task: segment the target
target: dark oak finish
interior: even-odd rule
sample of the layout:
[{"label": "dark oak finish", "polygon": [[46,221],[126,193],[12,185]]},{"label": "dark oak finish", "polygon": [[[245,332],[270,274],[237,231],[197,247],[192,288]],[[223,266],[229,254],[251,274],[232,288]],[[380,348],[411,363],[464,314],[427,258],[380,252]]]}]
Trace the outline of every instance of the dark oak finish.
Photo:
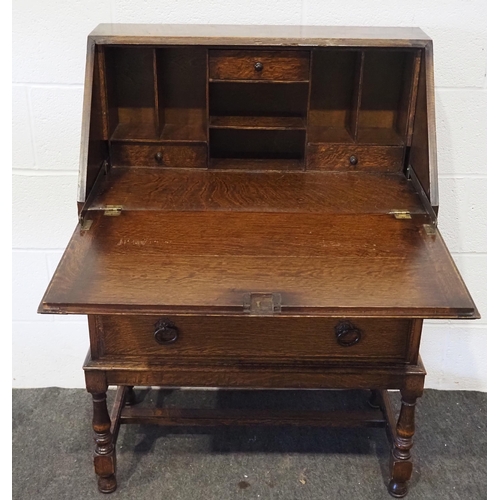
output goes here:
[{"label": "dark oak finish", "polygon": [[267,130],[272,129],[282,130],[297,129],[301,130],[306,128],[306,121],[300,117],[285,117],[263,116],[253,116],[249,117],[245,116],[213,116],[210,121],[210,128],[225,128],[248,129],[263,129]]},{"label": "dark oak finish", "polygon": [[152,24],[145,25],[129,24],[99,24],[89,36],[97,44],[148,44],[161,45],[248,46],[259,47],[263,46],[292,47],[302,46],[309,47],[319,46],[344,47],[361,46],[384,47],[424,47],[432,41],[419,27],[380,27],[298,26],[234,25],[174,25]]},{"label": "dark oak finish", "polygon": [[[94,463],[100,492],[111,493],[116,487],[116,440],[121,425],[135,423],[174,426],[305,425],[385,427],[391,446],[389,493],[397,498],[406,495],[412,471],[411,451],[415,429],[415,403],[423,393],[425,370],[418,354],[424,318],[472,319],[480,316],[437,228],[438,204],[432,42],[419,28],[360,28],[285,26],[225,26],[99,25],[88,38],[78,202],[79,222],[39,307],[40,313],[87,314],[91,347],[84,363],[86,386],[93,399]],[[190,387],[253,389],[353,389],[366,391],[367,411],[305,412],[223,409],[144,408],[135,397],[133,386]],[[396,419],[387,392],[393,388],[402,391],[401,411]],[[109,415],[105,396],[110,384],[119,388]]]},{"label": "dark oak finish", "polygon": [[380,389],[402,389],[408,378],[415,376],[425,376],[425,370],[421,362],[414,364],[362,363],[358,364],[334,362],[309,362],[299,363],[295,361],[280,364],[231,362],[217,363],[217,360],[209,360],[204,363],[183,363],[172,360],[167,363],[161,359],[155,358],[141,359],[121,356],[104,360],[92,360],[90,351],[84,365],[85,374],[97,372],[105,374],[109,385],[123,385],[181,387],[198,387],[288,389],[369,389],[376,387]]},{"label": "dark oak finish", "polygon": [[326,144],[315,144],[308,147],[308,162],[307,166],[308,170],[335,170],[352,171],[365,170],[395,172],[400,171],[404,153],[404,147],[384,146],[368,146],[348,145]]},{"label": "dark oak finish", "polygon": [[178,338],[173,342],[161,346],[154,337],[155,325],[163,316],[120,316],[110,315],[96,317],[98,328],[96,334],[101,339],[100,352],[93,353],[94,359],[111,356],[142,357],[158,357],[180,361],[216,359],[216,361],[229,360],[244,360],[248,362],[273,362],[318,360],[323,361],[368,362],[376,360],[401,363],[406,361],[411,321],[403,319],[356,319],[351,321],[361,332],[359,341],[353,346],[344,345],[336,338],[335,327],[344,320],[325,318],[233,317],[171,316],[167,318],[178,328]]},{"label": "dark oak finish", "polygon": [[94,438],[96,445],[94,455],[94,463],[95,471],[98,476],[98,486],[100,492],[107,493],[111,493],[116,489],[115,464],[115,450],[113,441],[113,437],[110,431],[111,427],[111,422],[106,405],[106,393],[93,393],[93,419],[92,424],[94,432]]},{"label": "dark oak finish", "polygon": [[221,410],[217,411],[211,410],[185,409],[174,408],[170,409],[123,409],[120,418],[123,423],[134,423],[164,425],[172,427],[179,426],[248,426],[268,425],[291,426],[353,427],[385,427],[385,420],[379,411],[353,411],[321,412],[317,411],[305,412],[296,412],[284,411],[280,412],[262,411],[254,411],[250,413],[246,410]]},{"label": "dark oak finish", "polygon": [[155,49],[157,61],[156,69],[158,76],[158,100],[159,128],[162,140],[207,140],[206,129],[206,110],[207,106],[205,91],[207,78],[206,73],[206,49],[199,47],[170,47]]},{"label": "dark oak finish", "polygon": [[272,51],[258,50],[254,51],[244,50],[225,50],[211,50],[209,54],[209,74],[211,80],[260,80],[283,81],[307,81],[309,77],[309,51]]},{"label": "dark oak finish", "polygon": [[112,144],[110,152],[110,157],[113,164],[117,166],[171,167],[175,167],[192,168],[190,167],[206,168],[207,160],[207,145],[202,143],[196,144],[174,143],[167,143],[142,144],[130,143],[116,143]]},{"label": "dark oak finish", "polygon": [[282,314],[306,314],[339,316],[432,317],[446,318],[477,317],[477,311],[455,267],[439,233],[427,234],[418,219],[398,220],[391,215],[366,215],[229,212],[173,212],[142,210],[130,210],[111,218],[100,212],[92,212],[93,225],[89,231],[77,229],[39,309],[46,312],[92,313],[133,311],[137,313],[155,312],[161,314],[189,313],[200,314],[228,313],[244,315],[244,295],[255,292],[278,292],[282,298]]},{"label": "dark oak finish", "polygon": [[[122,205],[124,210],[183,211],[266,212],[350,214],[387,214],[397,207],[405,208],[412,214],[425,214],[425,210],[411,183],[401,174],[381,174],[365,171],[362,176],[355,172],[335,172],[319,171],[295,172],[215,171],[222,159],[212,163],[213,171],[147,168],[113,168],[106,177],[96,193],[91,209],[99,212],[107,205]],[[237,169],[240,163],[233,159],[225,159],[227,169]],[[154,148],[151,153],[158,152]]]}]

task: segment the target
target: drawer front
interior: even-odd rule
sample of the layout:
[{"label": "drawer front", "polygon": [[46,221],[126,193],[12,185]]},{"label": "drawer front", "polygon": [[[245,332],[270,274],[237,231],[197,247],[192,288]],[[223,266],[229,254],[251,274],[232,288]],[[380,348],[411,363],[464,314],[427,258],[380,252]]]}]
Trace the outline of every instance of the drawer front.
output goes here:
[{"label": "drawer front", "polygon": [[262,80],[285,81],[309,81],[309,51],[269,51],[263,50],[259,51],[245,50],[211,50],[209,60],[209,74],[211,79],[218,80]]},{"label": "drawer front", "polygon": [[341,170],[345,171],[354,170],[367,170],[389,172],[396,172],[402,170],[403,164],[404,147],[396,146],[364,146],[337,144],[309,144],[307,152],[307,169],[312,170]]},{"label": "drawer front", "polygon": [[118,166],[176,167],[185,168],[207,168],[207,148],[206,144],[148,144],[113,143],[111,146],[111,160],[113,165]]},{"label": "drawer front", "polygon": [[108,315],[97,317],[97,330],[102,355],[174,358],[178,360],[184,358],[245,361],[325,360],[339,360],[357,362],[380,360],[394,362],[406,362],[412,321],[404,319],[362,319],[257,317],[228,317],[172,316],[168,318],[151,316],[123,316]]}]

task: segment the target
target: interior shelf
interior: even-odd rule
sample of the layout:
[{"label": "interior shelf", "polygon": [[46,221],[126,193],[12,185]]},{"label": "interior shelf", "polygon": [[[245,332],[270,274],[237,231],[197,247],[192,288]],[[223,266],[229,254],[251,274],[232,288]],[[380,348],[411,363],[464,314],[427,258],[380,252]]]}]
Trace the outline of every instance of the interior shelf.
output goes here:
[{"label": "interior shelf", "polygon": [[389,146],[391,145],[400,146],[404,145],[405,139],[398,131],[393,128],[358,128],[357,141],[359,144],[374,145],[385,145]]},{"label": "interior shelf", "polygon": [[265,116],[212,116],[210,119],[210,128],[243,129],[286,130],[304,130],[306,127],[306,120],[302,117]]},{"label": "interior shelf", "polygon": [[[197,158],[196,165],[214,168],[287,170],[301,168],[336,168],[354,153],[341,145],[405,147],[415,106],[420,58],[419,51],[407,49],[387,50],[375,48],[319,48],[311,51],[309,78],[302,80],[253,80],[209,79],[207,64],[209,57],[205,47],[170,46],[158,47],[111,46],[104,49],[104,67],[108,88],[108,138],[111,142],[148,143],[180,143],[178,165],[190,164]],[[369,157],[363,149],[363,157],[358,165],[381,170],[385,168],[378,156]],[[398,158],[391,159],[391,169],[402,168],[399,151]],[[172,152],[167,150],[165,164],[170,165]],[[201,155],[200,144],[205,144],[205,154]]]},{"label": "interior shelf", "polygon": [[118,123],[110,139],[112,141],[148,142],[158,140],[157,130],[153,122],[140,123],[136,122],[131,123]]},{"label": "interior shelf", "polygon": [[180,109],[167,109],[165,112],[165,122],[160,136],[160,140],[165,141],[172,140],[172,141],[195,142],[207,142],[206,119],[206,111],[203,109],[178,108]]},{"label": "interior shelf", "polygon": [[153,141],[173,141],[198,142],[207,140],[206,113],[207,104],[206,93],[206,50],[199,47],[165,47],[161,48],[139,47],[107,47],[106,52],[106,74],[109,85],[108,94],[110,141],[148,142]]},{"label": "interior shelf", "polygon": [[210,170],[233,170],[272,171],[292,171],[303,170],[304,162],[299,159],[269,159],[247,158],[212,158],[210,162]]},{"label": "interior shelf", "polygon": [[196,123],[180,123],[166,123],[163,127],[161,134],[159,136],[155,126],[151,123],[121,123],[117,125],[110,139],[111,142],[124,142],[139,143],[162,142],[192,142],[196,143],[203,142],[207,142],[206,128]]},{"label": "interior shelf", "polygon": [[[110,171],[92,204],[91,210],[102,210],[108,205],[122,205],[124,210],[166,210],[187,211],[216,210],[274,212],[322,212],[343,214],[354,213],[370,213],[387,214],[396,207],[403,206],[413,214],[425,213],[420,198],[402,173],[367,173],[360,175],[356,172],[310,171],[304,172],[242,171],[237,168],[238,163],[243,165],[245,160],[213,159],[214,167],[220,165],[231,168],[218,170],[206,169],[149,169],[129,167],[114,167]],[[283,160],[283,165],[289,167],[295,163]],[[364,194],[357,196],[348,195],[354,191]],[[148,196],[153,191],[157,196]]]},{"label": "interior shelf", "polygon": [[209,83],[215,83],[219,84],[220,83],[225,84],[223,83],[232,84],[236,83],[253,84],[258,84],[262,85],[267,84],[283,84],[284,86],[288,85],[297,84],[309,84],[309,79],[297,80],[263,80],[251,79],[247,80],[239,79],[223,79],[209,78]]},{"label": "interior shelf", "polygon": [[313,125],[308,127],[307,131],[308,137],[308,143],[339,143],[346,144],[344,143],[352,144],[354,141],[350,133],[345,127],[335,126],[325,126]]},{"label": "interior shelf", "polygon": [[390,51],[376,49],[356,50],[347,50],[334,49],[313,51],[310,103],[308,121],[308,143],[350,143],[387,146],[405,145],[411,106],[415,96],[412,90],[415,86],[418,65],[415,51],[400,50]]},{"label": "interior shelf", "polygon": [[261,129],[221,128],[210,128],[210,167],[225,168],[235,168],[268,169],[272,170],[282,168],[286,170],[290,168],[304,168],[305,129]]},{"label": "interior shelf", "polygon": [[312,126],[307,127],[308,139],[308,144],[348,144],[373,145],[400,146],[404,146],[404,137],[399,134],[394,128],[358,128],[356,142],[353,138],[349,131],[345,127]]}]

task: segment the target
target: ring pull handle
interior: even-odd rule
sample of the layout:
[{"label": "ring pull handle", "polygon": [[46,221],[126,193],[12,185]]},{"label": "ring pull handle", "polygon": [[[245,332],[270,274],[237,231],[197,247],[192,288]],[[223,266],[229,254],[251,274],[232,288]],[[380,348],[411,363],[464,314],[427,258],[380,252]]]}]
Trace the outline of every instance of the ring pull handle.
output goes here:
[{"label": "ring pull handle", "polygon": [[157,343],[164,345],[173,343],[178,339],[179,330],[172,321],[167,318],[158,321],[155,325],[154,337]]},{"label": "ring pull handle", "polygon": [[352,346],[356,344],[361,340],[362,332],[361,330],[348,321],[343,321],[338,323],[335,329],[336,338],[339,345],[343,347],[348,347]]}]

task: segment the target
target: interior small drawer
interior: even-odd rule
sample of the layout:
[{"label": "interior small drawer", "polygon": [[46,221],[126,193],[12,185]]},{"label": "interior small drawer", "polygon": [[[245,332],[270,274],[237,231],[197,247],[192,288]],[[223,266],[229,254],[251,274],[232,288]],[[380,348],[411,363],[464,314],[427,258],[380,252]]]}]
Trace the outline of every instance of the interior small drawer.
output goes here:
[{"label": "interior small drawer", "polygon": [[405,148],[402,146],[366,146],[343,144],[332,144],[325,143],[321,144],[309,144],[307,150],[307,170],[369,170],[387,172],[397,172],[402,170],[403,164],[404,152]]},{"label": "interior small drawer", "polygon": [[187,144],[177,143],[152,143],[148,144],[142,143],[131,143],[120,142],[111,144],[111,159],[112,165],[117,166],[177,167],[184,168],[196,167],[203,168],[207,167],[207,148],[206,144],[200,143]]},{"label": "interior small drawer", "polygon": [[225,317],[179,316],[174,317],[105,315],[97,317],[97,330],[103,356],[133,356],[145,359],[152,357],[207,360],[232,360],[238,362],[280,362],[294,360],[361,362],[377,361],[392,362],[405,362],[408,356],[407,352],[412,322],[405,319],[366,319],[258,317]]},{"label": "interior small drawer", "polygon": [[211,50],[209,57],[209,75],[211,80],[256,80],[279,81],[309,81],[309,51],[297,51],[237,50]]}]

